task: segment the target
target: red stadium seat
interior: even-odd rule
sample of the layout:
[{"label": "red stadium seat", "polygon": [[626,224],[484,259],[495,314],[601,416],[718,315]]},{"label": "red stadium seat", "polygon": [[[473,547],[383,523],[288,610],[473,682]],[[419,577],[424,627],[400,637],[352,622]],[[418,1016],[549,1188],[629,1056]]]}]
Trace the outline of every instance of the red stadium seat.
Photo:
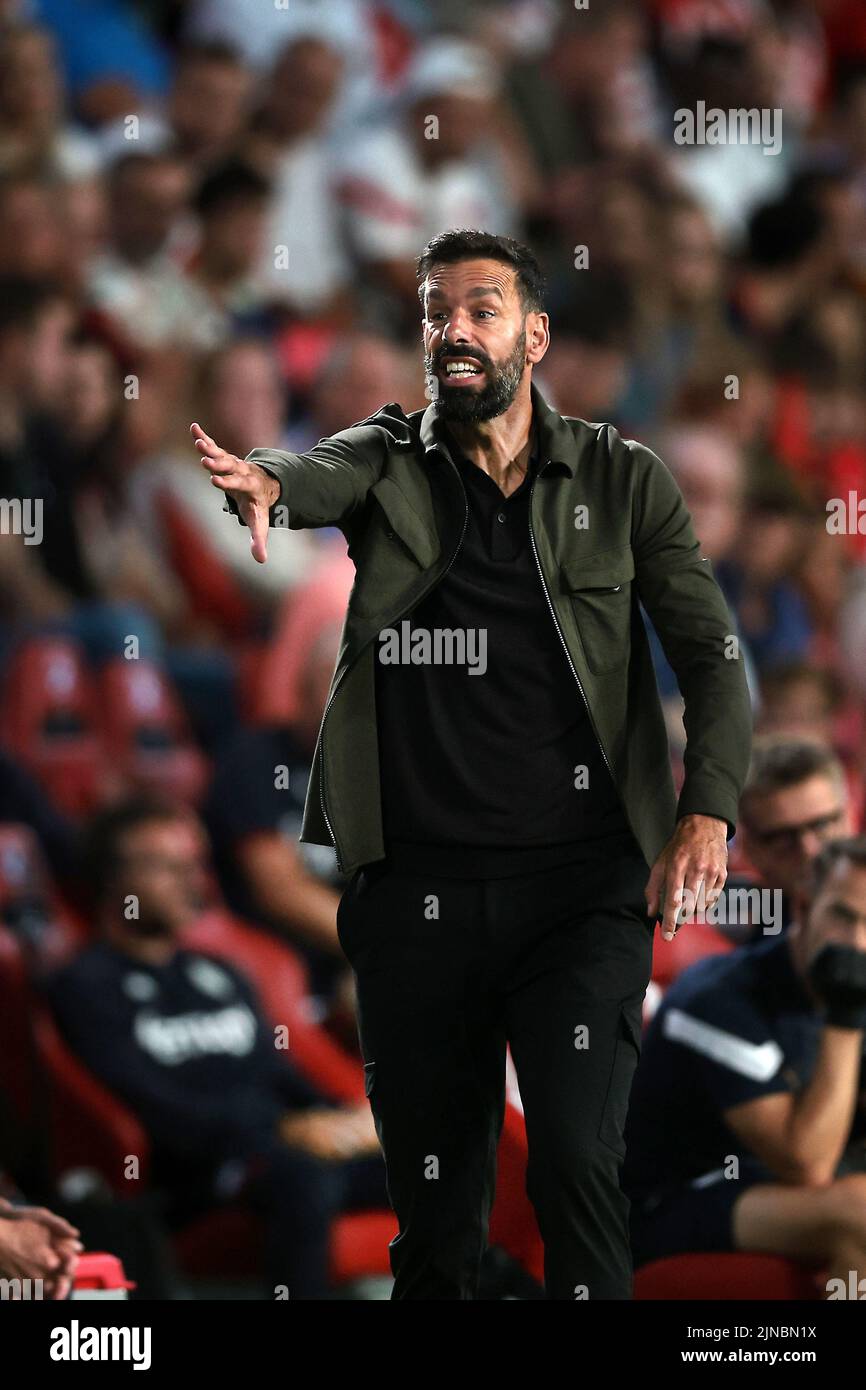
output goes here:
[{"label": "red stadium seat", "polygon": [[208,762],[193,741],[184,712],[167,678],[157,666],[146,660],[129,660],[119,657],[106,662],[99,675],[100,714],[106,747],[114,766],[120,769],[129,783],[137,789],[166,793],[188,803],[197,804],[203,796],[209,773]]},{"label": "red stadium seat", "polygon": [[202,915],[184,935],[184,946],[223,957],[244,973],[256,987],[264,1012],[274,1025],[285,1024],[289,1031],[289,1047],[286,1055],[314,1085],[333,1100],[354,1103],[364,1100],[363,1072],[357,1061],[305,1014],[305,1003],[308,993],[306,970],[301,960],[288,945],[240,922],[224,909],[215,908]]},{"label": "red stadium seat", "polygon": [[816,1300],[820,1298],[819,1283],[814,1271],[805,1266],[774,1255],[735,1252],[731,1253],[689,1253],[655,1261],[641,1267],[635,1272],[634,1295],[635,1300],[747,1300],[751,1301]]},{"label": "red stadium seat", "polygon": [[83,1065],[65,1043],[47,1009],[37,1004],[33,1014],[33,1027],[40,1063],[47,1079],[48,1107],[53,1173],[56,1180],[73,1168],[90,1168],[100,1173],[112,1190],[126,1197],[132,1189],[127,1167],[129,1156],[138,1158],[138,1183],[146,1183],[150,1149],[147,1134],[134,1114]]},{"label": "red stadium seat", "polygon": [[72,1296],[87,1297],[123,1298],[126,1292],[136,1288],[136,1283],[127,1279],[121,1261],[113,1254],[102,1252],[85,1252],[77,1259]]},{"label": "red stadium seat", "polygon": [[0,728],[4,745],[37,778],[54,804],[69,815],[78,817],[91,811],[106,790],[107,768],[95,724],[95,705],[93,689],[81,649],[69,638],[43,637],[22,642],[9,661],[0,708]]},{"label": "red stadium seat", "polygon": [[0,920],[18,938],[27,954],[30,967],[39,970],[56,968],[77,949],[81,941],[79,925],[69,914],[55,890],[36,834],[29,826],[11,822],[0,823]]},{"label": "red stadium seat", "polygon": [[[263,1226],[259,1219],[238,1205],[231,1205],[205,1214],[190,1223],[175,1237],[174,1246],[180,1266],[188,1276],[195,1278],[259,1278],[264,1259]],[[392,1212],[383,1210],[352,1212],[338,1217],[331,1230],[331,1280],[337,1286],[365,1276],[390,1275],[388,1244],[398,1231]]]}]

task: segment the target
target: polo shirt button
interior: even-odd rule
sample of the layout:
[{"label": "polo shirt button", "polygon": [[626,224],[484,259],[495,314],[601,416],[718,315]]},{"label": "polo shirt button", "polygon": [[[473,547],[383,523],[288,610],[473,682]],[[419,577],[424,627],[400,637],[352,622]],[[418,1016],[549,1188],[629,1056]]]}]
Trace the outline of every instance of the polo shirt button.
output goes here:
[{"label": "polo shirt button", "polygon": [[505,513],[501,512],[497,514],[497,520],[499,523],[503,523],[506,521],[506,517]]}]

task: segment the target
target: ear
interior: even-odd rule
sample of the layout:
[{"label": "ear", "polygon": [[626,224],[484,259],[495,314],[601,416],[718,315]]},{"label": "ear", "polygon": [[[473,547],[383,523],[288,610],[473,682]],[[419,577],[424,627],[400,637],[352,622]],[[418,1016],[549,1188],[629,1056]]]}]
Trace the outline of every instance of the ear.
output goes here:
[{"label": "ear", "polygon": [[542,360],[548,349],[550,342],[549,317],[547,313],[529,313],[526,319],[526,352],[528,360],[534,364]]}]

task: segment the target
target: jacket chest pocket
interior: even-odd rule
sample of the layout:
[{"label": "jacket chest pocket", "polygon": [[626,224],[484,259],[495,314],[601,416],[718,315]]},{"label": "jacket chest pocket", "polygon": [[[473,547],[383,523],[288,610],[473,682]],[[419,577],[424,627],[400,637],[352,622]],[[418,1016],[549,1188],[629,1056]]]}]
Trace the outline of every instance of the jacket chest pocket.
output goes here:
[{"label": "jacket chest pocket", "polygon": [[399,604],[409,586],[418,579],[419,574],[434,564],[439,555],[439,544],[435,534],[409,503],[396,483],[391,478],[383,478],[369,490],[369,517],[357,555],[353,555],[356,565],[356,578],[350,606],[361,616],[376,616],[385,614]]},{"label": "jacket chest pocket", "polygon": [[629,653],[632,604],[632,583],[635,574],[634,557],[630,546],[608,549],[564,562],[560,569],[562,585],[570,600],[588,665],[593,672],[599,673],[614,669],[626,661]]}]

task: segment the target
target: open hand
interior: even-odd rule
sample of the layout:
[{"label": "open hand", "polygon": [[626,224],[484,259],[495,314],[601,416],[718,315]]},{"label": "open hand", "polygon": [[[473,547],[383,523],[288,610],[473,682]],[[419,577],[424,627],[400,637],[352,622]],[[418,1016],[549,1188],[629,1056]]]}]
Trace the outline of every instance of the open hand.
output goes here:
[{"label": "open hand", "polygon": [[205,468],[210,472],[213,485],[229,495],[236,503],[242,518],[250,530],[252,555],[260,563],[265,563],[267,556],[267,539],[270,507],[278,500],[280,489],[277,480],[256,464],[248,462],[222,449],[196,422],[190,426],[190,431]]}]

